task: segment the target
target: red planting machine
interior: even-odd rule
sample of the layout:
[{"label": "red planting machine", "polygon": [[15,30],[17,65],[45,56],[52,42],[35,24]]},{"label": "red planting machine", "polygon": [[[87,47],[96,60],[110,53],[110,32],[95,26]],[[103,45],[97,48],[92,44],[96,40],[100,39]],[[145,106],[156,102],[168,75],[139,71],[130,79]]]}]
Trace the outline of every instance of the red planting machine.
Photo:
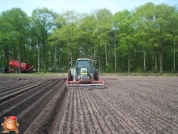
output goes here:
[{"label": "red planting machine", "polygon": [[20,70],[19,67],[19,61],[15,60],[10,60],[9,63],[9,67],[10,67],[12,68],[8,68],[4,66],[2,69],[2,72],[5,73],[11,73],[16,72],[14,73],[19,73],[19,71],[22,73],[29,72],[33,71],[34,66],[32,66],[27,63],[20,62]]}]

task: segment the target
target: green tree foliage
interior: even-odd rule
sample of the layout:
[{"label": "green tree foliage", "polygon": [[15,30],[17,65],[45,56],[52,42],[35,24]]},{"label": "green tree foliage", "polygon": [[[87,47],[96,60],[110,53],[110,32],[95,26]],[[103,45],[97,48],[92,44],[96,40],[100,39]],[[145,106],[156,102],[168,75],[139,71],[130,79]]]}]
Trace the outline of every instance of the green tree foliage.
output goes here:
[{"label": "green tree foliage", "polygon": [[[104,50],[104,46],[108,46],[109,42],[108,44],[108,36],[110,32],[112,29],[113,16],[111,12],[109,10],[105,9],[101,9],[96,12],[96,28],[94,32],[95,36],[97,37],[96,40],[95,49],[97,50],[98,60],[99,69],[101,72],[102,68],[103,68],[102,65],[101,61],[105,61],[104,60],[104,58],[101,59],[102,55],[102,50]],[[107,51],[104,51],[106,55],[102,57],[108,58],[107,57]],[[106,62],[106,66],[103,66],[106,67],[107,67],[107,61]],[[108,59],[105,59],[106,60]]]},{"label": "green tree foliage", "polygon": [[[17,8],[13,8],[13,9],[6,11],[2,12],[1,17],[1,22],[2,20],[1,27],[1,40],[2,48],[3,48],[6,61],[6,65],[8,64],[9,58],[14,58],[19,59],[19,61],[26,59],[26,46],[24,45],[28,44],[28,40],[29,26],[29,19],[26,13],[21,10],[22,9]],[[21,56],[22,54],[23,56],[23,57]]]},{"label": "green tree foliage", "polygon": [[113,14],[107,9],[101,9],[87,14],[83,14],[72,11],[68,11],[58,14],[46,8],[38,9],[34,9],[32,15],[28,16],[20,8],[15,8],[5,11],[0,14],[0,60],[0,64],[8,64],[9,59],[19,59],[22,61],[34,64],[40,72],[49,68],[56,70],[60,69],[66,71],[69,67],[68,63],[71,62],[73,67],[76,58],[83,57],[88,57],[98,61],[96,65],[100,72],[127,72],[129,73],[135,71],[139,72],[144,71],[158,72],[162,73],[164,71],[176,71],[178,68],[178,53],[178,11],[176,6],[170,6],[166,4],[160,4],[156,5],[150,2],[143,5],[141,5],[130,11],[128,10],[119,11]]},{"label": "green tree foliage", "polygon": [[96,30],[96,26],[97,22],[94,14],[90,14],[88,15],[83,15],[83,19],[82,17],[79,27],[81,31],[79,34],[80,46],[80,48],[79,48],[82,52],[80,56],[83,57],[91,57],[96,58],[96,54],[95,54],[96,52],[94,47],[96,40],[95,32]]},{"label": "green tree foliage", "polygon": [[[162,72],[163,72],[163,58],[165,53],[166,55],[167,48],[172,49],[173,40],[174,40],[173,34],[175,31],[171,29],[174,29],[178,26],[173,22],[176,22],[176,17],[173,15],[177,14],[177,10],[176,7],[171,6],[164,4],[155,5],[152,3],[148,3],[144,5],[137,8],[136,11],[136,15],[138,16],[139,22],[140,31],[138,32],[143,33],[144,37],[142,37],[142,41],[147,41],[142,45],[146,44],[145,46],[149,47],[148,51],[151,52],[149,51],[153,52],[154,57],[152,57],[152,58],[154,62],[154,70],[157,71],[158,71],[158,65],[159,65],[159,71]],[[170,60],[169,60],[167,64],[170,64]],[[158,64],[158,60],[159,60],[159,64]],[[174,16],[173,18],[171,17]],[[172,40],[172,44],[171,42]]]},{"label": "green tree foliage", "polygon": [[55,29],[50,38],[53,40],[52,43],[57,42],[59,42],[60,43],[62,48],[66,48],[68,50],[70,57],[70,61],[73,66],[73,61],[74,57],[73,57],[76,52],[76,45],[78,44],[79,40],[80,29],[78,27],[78,22],[79,18],[78,14],[73,11],[67,11],[66,13],[60,14],[56,20],[56,24],[61,26],[56,29]]},{"label": "green tree foliage", "polygon": [[130,63],[131,55],[131,51],[133,51],[134,43],[134,38],[136,29],[137,30],[135,25],[134,24],[135,22],[134,18],[133,13],[127,10],[123,10],[125,11],[117,12],[114,16],[114,20],[117,25],[117,27],[119,31],[118,36],[120,39],[119,45],[119,49],[123,55],[127,55],[127,61],[128,73],[130,73]]},{"label": "green tree foliage", "polygon": [[[38,9],[33,10],[31,18],[31,34],[33,35],[33,39],[32,37],[34,43],[37,44],[38,44],[37,47],[38,49],[42,50],[41,53],[40,62],[40,66],[43,66],[43,70],[45,70],[47,69],[47,65],[49,60],[47,58],[49,55],[48,51],[47,53],[48,48],[48,44],[47,40],[49,36],[53,31],[55,29],[54,20],[56,19],[57,15],[56,13],[46,8]],[[34,42],[35,41],[36,39],[36,42]]]}]

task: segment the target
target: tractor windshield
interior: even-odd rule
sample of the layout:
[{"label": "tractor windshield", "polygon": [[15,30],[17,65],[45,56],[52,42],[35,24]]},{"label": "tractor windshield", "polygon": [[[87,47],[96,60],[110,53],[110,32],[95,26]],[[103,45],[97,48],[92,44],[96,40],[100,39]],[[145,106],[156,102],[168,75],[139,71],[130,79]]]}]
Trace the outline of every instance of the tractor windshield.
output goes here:
[{"label": "tractor windshield", "polygon": [[90,73],[92,69],[90,68],[92,68],[92,64],[90,60],[77,60],[77,65],[76,63],[77,67],[76,65],[77,73],[78,75],[80,73],[80,69],[83,68],[87,68],[88,71],[86,72]]},{"label": "tractor windshield", "polygon": [[78,67],[76,68],[91,68],[91,62],[88,60],[78,60],[78,65],[77,63]]}]

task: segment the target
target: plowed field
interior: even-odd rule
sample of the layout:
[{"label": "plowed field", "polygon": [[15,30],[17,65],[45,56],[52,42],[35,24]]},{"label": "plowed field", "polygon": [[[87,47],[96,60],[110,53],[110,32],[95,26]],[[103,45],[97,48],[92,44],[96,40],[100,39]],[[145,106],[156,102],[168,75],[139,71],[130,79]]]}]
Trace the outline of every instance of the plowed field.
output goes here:
[{"label": "plowed field", "polygon": [[[0,76],[0,123],[3,123],[5,117],[12,115],[18,116],[17,117],[19,125],[19,132],[22,134],[47,134],[76,133],[80,134],[87,133],[102,133],[107,134],[111,133],[122,134],[178,134],[178,77],[120,77],[100,77],[106,81],[106,89],[73,89],[67,90],[65,87],[65,79],[56,76],[54,77],[30,77]],[[1,132],[4,130],[1,126]]]}]

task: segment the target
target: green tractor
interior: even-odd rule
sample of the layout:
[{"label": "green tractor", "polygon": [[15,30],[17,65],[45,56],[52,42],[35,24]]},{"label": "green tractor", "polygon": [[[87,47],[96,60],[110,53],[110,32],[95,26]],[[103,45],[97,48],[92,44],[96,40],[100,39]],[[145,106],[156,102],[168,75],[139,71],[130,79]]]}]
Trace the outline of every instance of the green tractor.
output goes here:
[{"label": "green tractor", "polygon": [[103,80],[99,80],[99,75],[98,70],[94,68],[92,63],[91,59],[85,58],[80,58],[76,60],[76,64],[75,67],[68,70],[68,77],[66,81],[66,84],[68,89],[73,88],[104,88],[104,82]]}]

